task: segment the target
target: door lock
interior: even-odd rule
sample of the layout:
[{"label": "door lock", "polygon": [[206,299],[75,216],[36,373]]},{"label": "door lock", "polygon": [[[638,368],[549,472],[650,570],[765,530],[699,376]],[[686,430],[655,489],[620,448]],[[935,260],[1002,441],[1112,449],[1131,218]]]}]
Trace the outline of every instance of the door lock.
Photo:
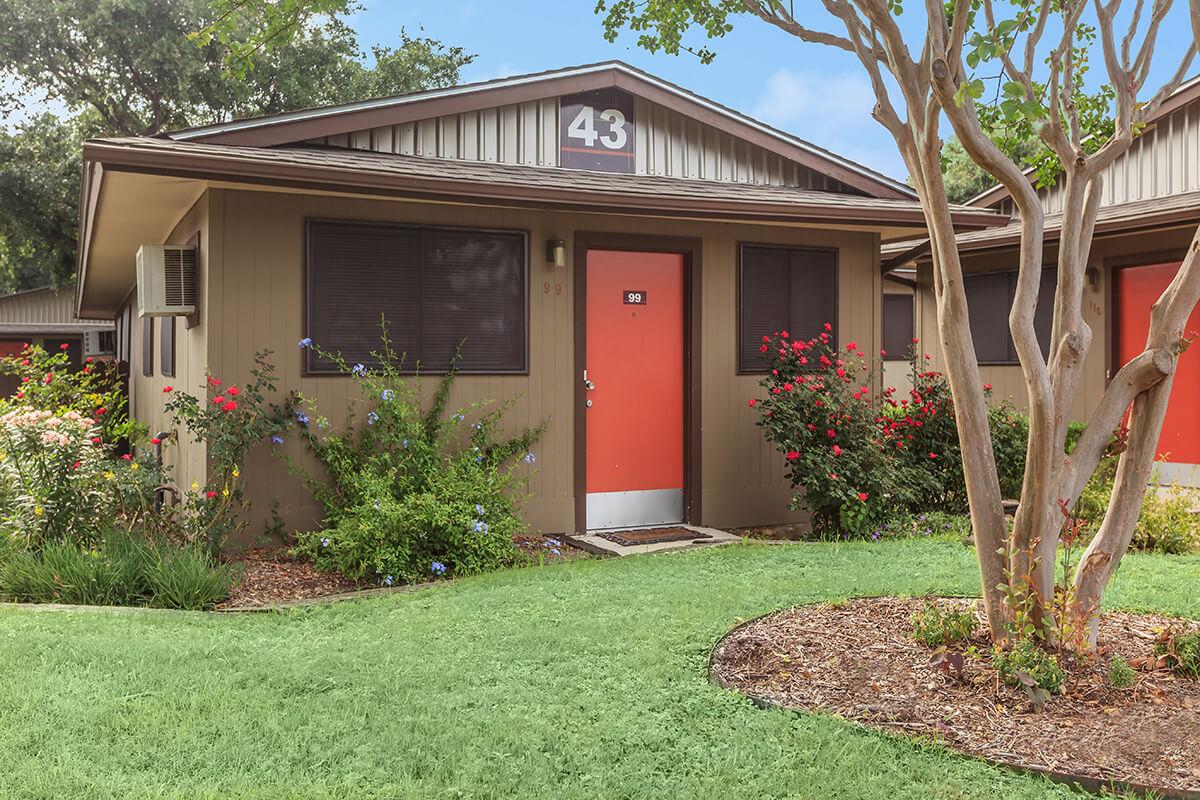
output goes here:
[{"label": "door lock", "polygon": [[595,387],[595,383],[588,379],[587,374],[586,368],[583,372],[583,380],[584,386],[587,391],[592,391]]}]

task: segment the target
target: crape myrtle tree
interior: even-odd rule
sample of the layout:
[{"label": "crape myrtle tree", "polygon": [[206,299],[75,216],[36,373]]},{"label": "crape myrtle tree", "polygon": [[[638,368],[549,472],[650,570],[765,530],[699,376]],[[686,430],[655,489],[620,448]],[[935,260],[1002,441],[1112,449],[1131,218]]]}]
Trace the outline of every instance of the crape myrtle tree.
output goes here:
[{"label": "crape myrtle tree", "polygon": [[[607,39],[614,40],[625,27],[636,32],[641,47],[675,53],[683,49],[711,62],[714,52],[684,42],[696,25],[711,39],[727,34],[738,15],[749,15],[807,42],[852,53],[866,72],[877,100],[871,114],[893,136],[924,211],[930,238],[938,327],[954,403],[987,621],[994,640],[1007,640],[1016,617],[1046,638],[1095,648],[1099,600],[1128,546],[1148,483],[1178,356],[1186,344],[1184,327],[1200,292],[1199,240],[1194,239],[1174,280],[1154,304],[1145,349],[1117,372],[1069,455],[1065,443],[1069,418],[1093,335],[1082,316],[1082,290],[1106,166],[1128,149],[1147,119],[1182,81],[1196,53],[1195,43],[1173,56],[1173,76],[1153,92],[1145,89],[1159,32],[1173,5],[1171,0],[1007,0],[927,0],[902,9],[900,0],[598,0]],[[1010,533],[1006,523],[989,433],[984,393],[970,331],[963,277],[941,163],[942,131],[946,119],[969,157],[1010,191],[1020,220],[1019,274],[1009,322],[1027,388],[1030,428],[1021,502]],[[1064,197],[1049,359],[1042,357],[1035,332],[1034,315],[1043,263],[1044,215],[1034,184],[1018,162],[989,136],[998,120],[1034,136],[1042,153],[1031,158],[1040,175],[1056,173]],[[1107,514],[1070,578],[1065,596],[1055,602],[1055,561],[1063,524],[1061,501],[1071,508],[1108,448],[1122,451]],[[1089,95],[1082,77],[1093,54],[1102,62],[1105,89]],[[921,15],[920,36],[907,38],[899,22],[901,14]],[[1200,32],[1200,0],[1191,0],[1191,8],[1180,5]]]}]

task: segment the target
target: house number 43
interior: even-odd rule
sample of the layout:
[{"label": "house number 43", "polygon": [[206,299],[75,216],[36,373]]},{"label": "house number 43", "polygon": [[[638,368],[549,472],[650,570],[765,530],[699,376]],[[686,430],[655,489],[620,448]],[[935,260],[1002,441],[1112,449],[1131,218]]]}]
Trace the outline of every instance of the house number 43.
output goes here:
[{"label": "house number 43", "polygon": [[593,106],[583,106],[568,127],[567,132],[569,138],[581,140],[587,148],[593,148],[598,140],[606,148],[616,150],[624,148],[628,140],[625,115],[618,109],[606,109],[600,112],[599,118],[609,124],[609,133],[602,135],[598,133],[595,126],[595,114]]}]

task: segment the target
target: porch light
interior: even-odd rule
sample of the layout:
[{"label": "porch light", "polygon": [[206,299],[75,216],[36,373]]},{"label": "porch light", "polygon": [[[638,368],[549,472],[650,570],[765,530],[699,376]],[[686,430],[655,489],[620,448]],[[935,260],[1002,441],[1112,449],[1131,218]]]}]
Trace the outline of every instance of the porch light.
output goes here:
[{"label": "porch light", "polygon": [[566,244],[564,240],[558,239],[552,239],[546,241],[546,262],[556,267],[566,267]]}]

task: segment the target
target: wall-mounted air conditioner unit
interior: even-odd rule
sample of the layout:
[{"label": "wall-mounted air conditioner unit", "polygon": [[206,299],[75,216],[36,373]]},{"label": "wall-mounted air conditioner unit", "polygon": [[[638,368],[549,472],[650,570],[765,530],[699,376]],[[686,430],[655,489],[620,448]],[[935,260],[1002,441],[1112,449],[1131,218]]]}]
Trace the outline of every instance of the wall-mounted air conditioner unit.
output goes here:
[{"label": "wall-mounted air conditioner unit", "polygon": [[186,316],[195,313],[197,301],[196,252],[195,247],[166,245],[144,245],[139,248],[136,261],[137,271],[139,316]]}]

